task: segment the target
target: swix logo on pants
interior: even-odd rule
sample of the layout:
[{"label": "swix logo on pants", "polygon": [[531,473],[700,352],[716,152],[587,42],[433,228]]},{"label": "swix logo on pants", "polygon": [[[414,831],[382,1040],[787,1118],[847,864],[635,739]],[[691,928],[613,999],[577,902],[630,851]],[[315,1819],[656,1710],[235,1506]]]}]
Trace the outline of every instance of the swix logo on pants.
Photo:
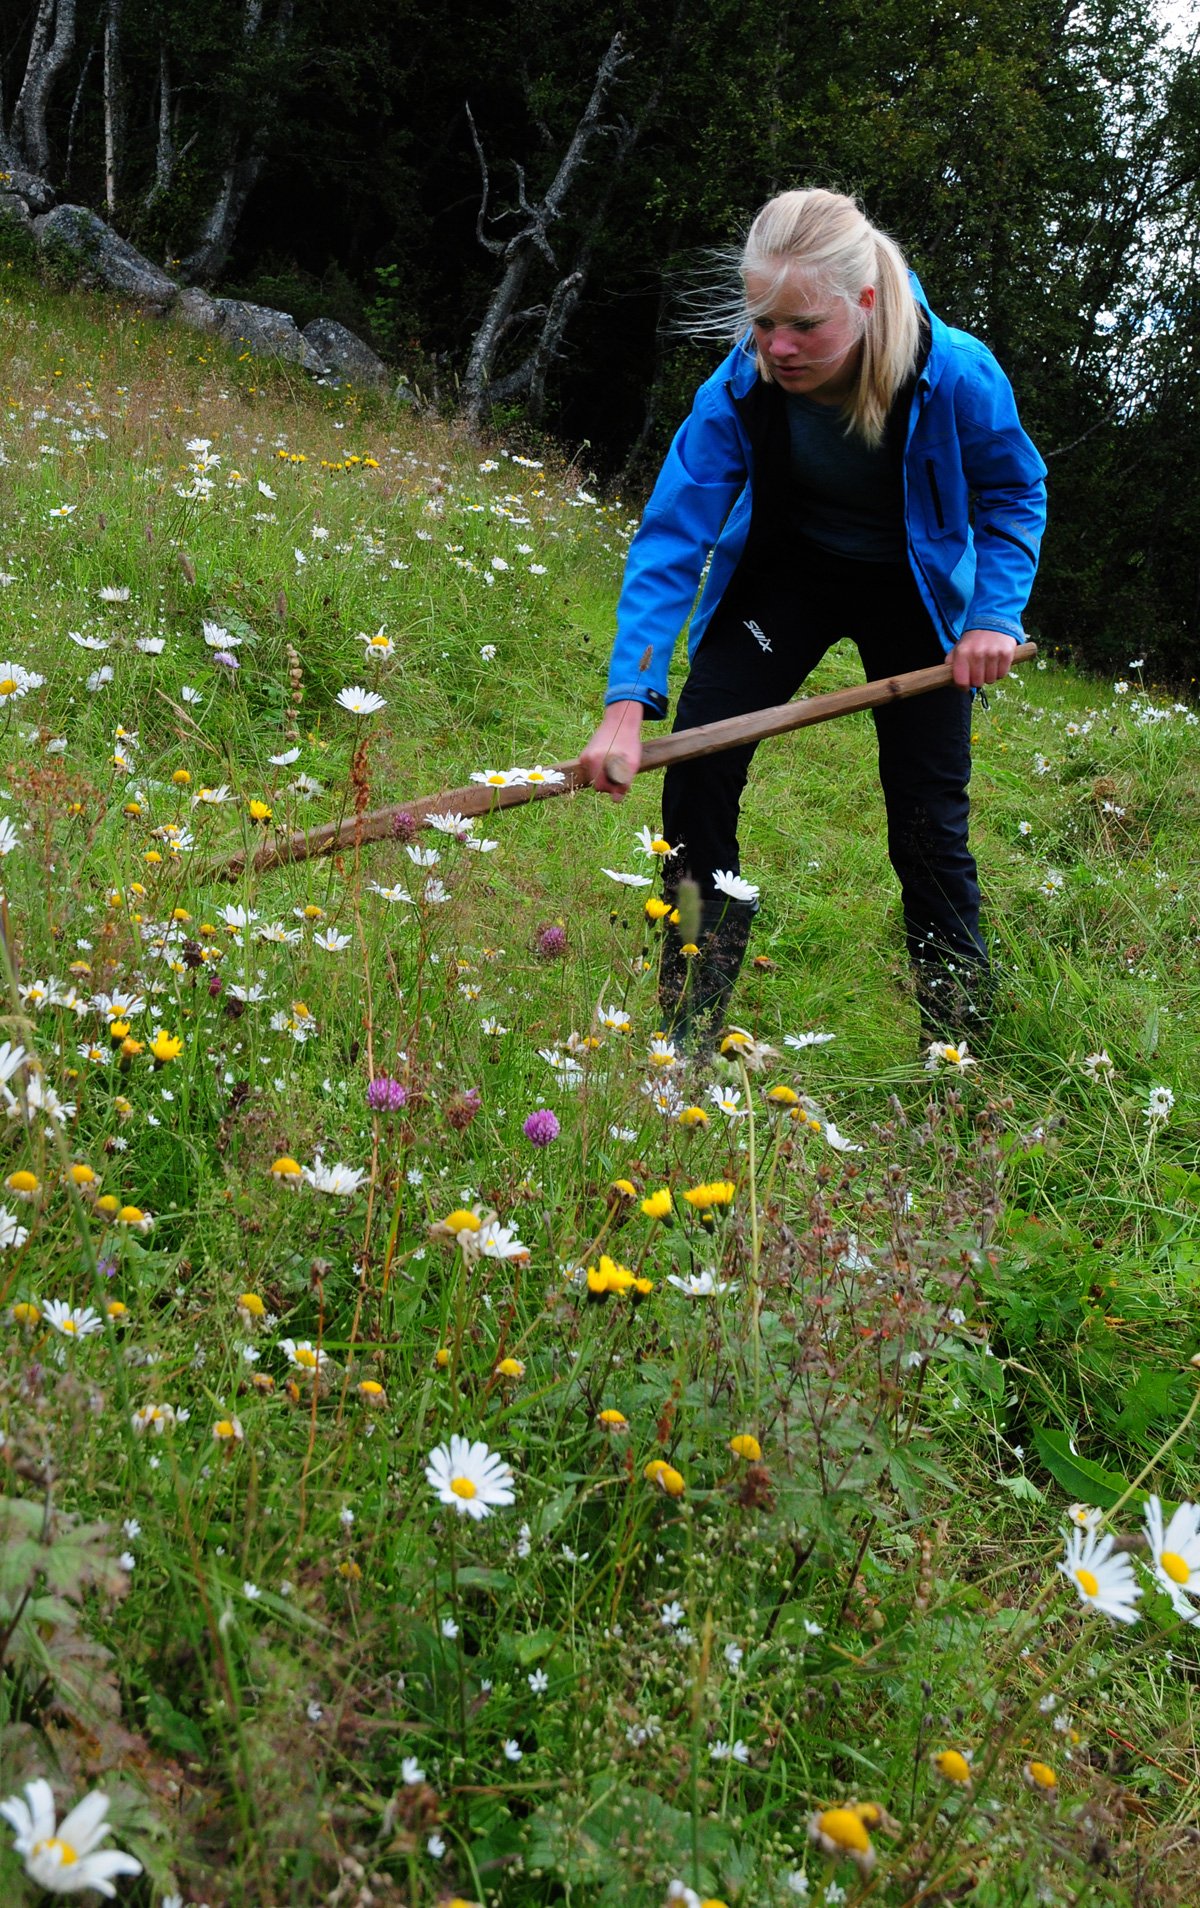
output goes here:
[{"label": "swix logo on pants", "polygon": [[763,652],[767,654],[773,653],[771,642],[759,625],[752,619],[746,619],[744,625],[754,638]]}]

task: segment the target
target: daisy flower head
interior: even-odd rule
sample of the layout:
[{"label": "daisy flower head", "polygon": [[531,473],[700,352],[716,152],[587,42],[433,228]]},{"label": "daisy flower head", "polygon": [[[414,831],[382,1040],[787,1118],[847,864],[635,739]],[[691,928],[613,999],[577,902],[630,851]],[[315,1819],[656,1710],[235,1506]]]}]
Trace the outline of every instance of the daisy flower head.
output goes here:
[{"label": "daisy flower head", "polygon": [[1095,1080],[1112,1072],[1114,1064],[1107,1050],[1102,1050],[1086,1055],[1082,1063],[1082,1068],[1091,1080]]},{"label": "daisy flower head", "polygon": [[1148,1100],[1143,1116],[1151,1127],[1165,1123],[1175,1102],[1174,1092],[1167,1086],[1152,1086],[1149,1091]]},{"label": "daisy flower head", "polygon": [[678,846],[674,847],[662,836],[654,833],[648,826],[643,826],[637,833],[635,845],[639,851],[648,856],[664,861],[678,853]]},{"label": "daisy flower head", "polygon": [[612,880],[620,885],[636,888],[648,887],[652,885],[651,877],[617,871],[605,867],[602,872]]},{"label": "daisy flower head", "polygon": [[925,1070],[931,1073],[939,1072],[943,1067],[951,1071],[964,1072],[978,1063],[970,1056],[965,1040],[954,1044],[932,1040],[927,1048]]},{"label": "daisy flower head", "polygon": [[350,686],[339,691],[336,700],[341,707],[357,717],[366,717],[376,714],[387,706],[386,699],[362,686]]},{"label": "daisy flower head", "polygon": [[308,1375],[315,1375],[320,1373],[327,1361],[327,1356],[324,1351],[313,1346],[312,1341],[296,1341],[290,1338],[286,1338],[280,1341],[280,1347],[294,1369]]},{"label": "daisy flower head", "polygon": [[1121,1622],[1131,1623],[1137,1620],[1135,1605],[1141,1594],[1130,1558],[1123,1554],[1112,1555],[1116,1539],[1112,1533],[1074,1527],[1067,1534],[1066,1556],[1056,1568],[1074,1585],[1081,1602]]},{"label": "daisy flower head", "polygon": [[844,1856],[852,1860],[864,1876],[869,1875],[875,1863],[875,1853],[865,1826],[857,1810],[845,1806],[812,1813],[808,1823],[808,1832],[811,1840],[827,1855],[834,1858]]},{"label": "daisy flower head", "polygon": [[63,1300],[51,1300],[46,1303],[43,1309],[47,1322],[62,1335],[69,1338],[82,1338],[103,1331],[103,1321],[91,1307],[73,1307]]},{"label": "daisy flower head", "polygon": [[1161,1502],[1156,1495],[1150,1495],[1145,1505],[1145,1530],[1151,1565],[1156,1581],[1169,1597],[1176,1613],[1191,1625],[1200,1626],[1200,1607],[1190,1599],[1200,1595],[1200,1505],[1188,1503],[1180,1504],[1165,1527]]},{"label": "daisy flower head", "polygon": [[49,1783],[40,1778],[26,1784],[23,1795],[14,1795],[0,1803],[0,1815],[14,1828],[14,1851],[23,1858],[26,1874],[49,1893],[76,1893],[90,1888],[109,1898],[115,1897],[114,1877],[142,1873],[142,1863],[128,1853],[100,1847],[111,1831],[106,1821],[110,1799],[100,1790],[87,1795],[57,1825],[55,1800]]},{"label": "daisy flower head", "polygon": [[512,1469],[481,1440],[472,1441],[455,1432],[447,1443],[433,1448],[426,1466],[425,1475],[439,1502],[476,1521],[482,1520],[496,1508],[510,1506],[515,1500]]},{"label": "daisy flower head", "polygon": [[315,1190],[331,1196],[349,1196],[355,1193],[369,1176],[367,1169],[356,1169],[339,1162],[330,1166],[325,1163],[321,1154],[317,1152],[313,1165],[302,1169],[304,1177]]},{"label": "daisy flower head", "polygon": [[813,1031],[807,1031],[797,1035],[784,1035],[784,1045],[797,1050],[802,1050],[827,1044],[835,1039],[836,1035],[829,1033]]},{"label": "daisy flower head", "polygon": [[713,873],[712,880],[715,891],[731,899],[751,903],[759,898],[760,890],[758,886],[745,880],[741,875],[728,870],[718,870]]}]

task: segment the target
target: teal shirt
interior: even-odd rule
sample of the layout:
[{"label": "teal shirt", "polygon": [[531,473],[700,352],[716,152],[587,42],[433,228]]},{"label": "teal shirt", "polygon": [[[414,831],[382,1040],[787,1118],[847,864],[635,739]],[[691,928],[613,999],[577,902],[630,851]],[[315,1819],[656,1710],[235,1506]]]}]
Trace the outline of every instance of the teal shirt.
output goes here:
[{"label": "teal shirt", "polygon": [[878,449],[869,448],[858,435],[847,434],[846,419],[840,407],[821,405],[797,393],[786,393],[795,507],[793,519],[798,533],[829,550],[860,561],[897,563],[906,561],[902,467],[903,447],[890,429]]}]

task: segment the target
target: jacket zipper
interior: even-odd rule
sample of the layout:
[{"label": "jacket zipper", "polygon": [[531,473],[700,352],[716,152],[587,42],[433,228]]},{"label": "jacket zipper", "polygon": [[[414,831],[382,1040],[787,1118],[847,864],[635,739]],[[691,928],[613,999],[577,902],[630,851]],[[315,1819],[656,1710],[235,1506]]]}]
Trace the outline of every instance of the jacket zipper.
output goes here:
[{"label": "jacket zipper", "polygon": [[1008,542],[1021,550],[1033,563],[1037,561],[1035,554],[1029,546],[1017,537],[989,523],[983,526],[984,533]]},{"label": "jacket zipper", "polygon": [[939,530],[945,530],[945,521],[937,483],[934,463],[932,459],[927,459],[925,466],[934,510]]}]

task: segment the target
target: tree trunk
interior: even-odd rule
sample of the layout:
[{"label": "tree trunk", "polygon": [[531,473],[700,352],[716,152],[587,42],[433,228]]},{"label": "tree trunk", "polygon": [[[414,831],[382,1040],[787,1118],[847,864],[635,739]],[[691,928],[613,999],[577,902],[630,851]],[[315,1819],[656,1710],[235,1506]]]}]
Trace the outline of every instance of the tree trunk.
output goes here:
[{"label": "tree trunk", "polygon": [[104,34],[104,73],[105,191],[106,209],[110,219],[116,214],[118,182],[122,140],[120,38],[122,0],[107,0]]},{"label": "tree trunk", "polygon": [[[240,151],[236,142],[229,154],[214,201],[203,224],[198,242],[192,252],[181,262],[181,274],[190,284],[213,285],[228,260],[244,207],[265,166],[268,131],[276,111],[277,101],[269,94],[262,95],[257,123]],[[246,0],[243,18],[243,40],[248,43],[256,37],[262,23],[263,0]],[[278,46],[284,45],[290,35],[294,16],[294,0],[283,0],[274,30]]]},{"label": "tree trunk", "polygon": [[48,179],[50,172],[50,150],[45,114],[53,87],[75,44],[76,0],[39,0],[23,82],[14,108],[10,130],[10,140],[27,169],[41,179]]}]

